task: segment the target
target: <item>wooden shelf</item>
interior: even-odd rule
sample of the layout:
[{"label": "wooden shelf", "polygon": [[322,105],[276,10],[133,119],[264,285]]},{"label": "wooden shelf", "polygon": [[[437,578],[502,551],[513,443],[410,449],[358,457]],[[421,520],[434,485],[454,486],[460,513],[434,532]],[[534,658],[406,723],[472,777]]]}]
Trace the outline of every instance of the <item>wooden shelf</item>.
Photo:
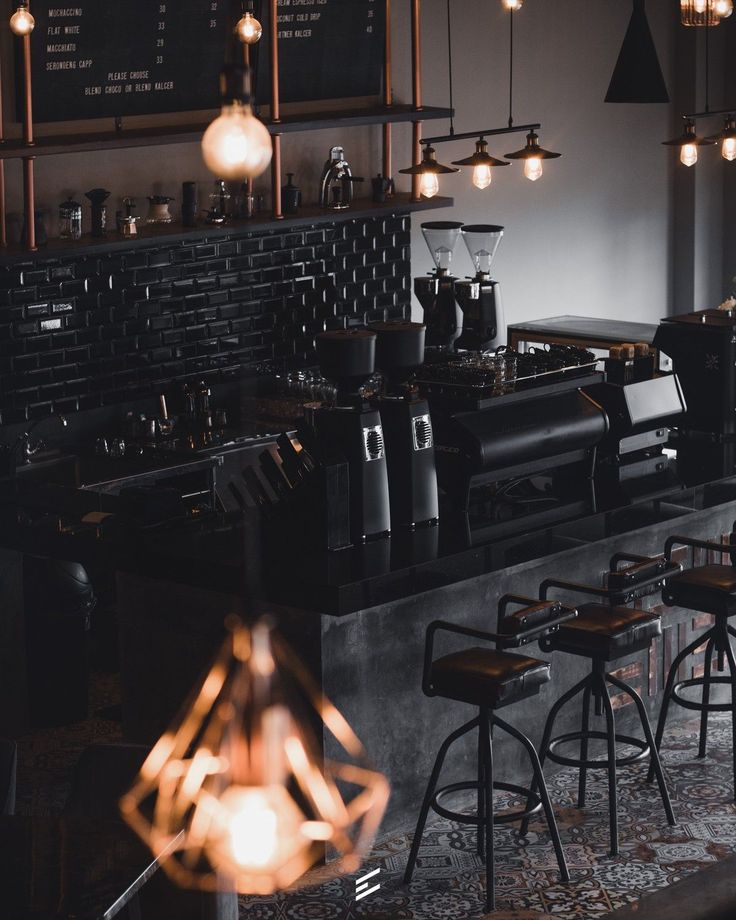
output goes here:
[{"label": "wooden shelf", "polygon": [[48,244],[32,252],[17,244],[0,250],[0,266],[8,266],[22,262],[83,256],[101,252],[128,251],[134,249],[205,239],[216,240],[236,234],[241,235],[249,232],[260,233],[271,230],[277,231],[304,225],[315,225],[375,217],[385,214],[425,211],[454,206],[454,198],[439,196],[413,203],[408,194],[397,194],[391,200],[381,204],[374,203],[370,200],[357,200],[349,210],[334,211],[316,207],[304,207],[295,215],[289,215],[280,221],[265,215],[246,220],[234,220],[222,225],[200,223],[194,228],[184,228],[181,224],[173,223],[165,225],[141,225],[139,235],[134,238],[124,238],[114,231],[104,238],[98,239],[86,235],[79,240],[50,239]]},{"label": "wooden shelf", "polygon": [[[37,137],[34,145],[29,147],[20,140],[11,139],[0,143],[0,159],[49,156],[82,152],[199,142],[209,122],[197,124],[125,129],[119,132],[112,131],[92,133]],[[277,125],[264,118],[265,123],[272,134],[283,134],[337,128],[345,128],[379,124],[416,122],[449,118],[453,110],[447,108],[427,107],[417,110],[408,105],[397,105],[326,112],[310,112],[284,116]]]}]

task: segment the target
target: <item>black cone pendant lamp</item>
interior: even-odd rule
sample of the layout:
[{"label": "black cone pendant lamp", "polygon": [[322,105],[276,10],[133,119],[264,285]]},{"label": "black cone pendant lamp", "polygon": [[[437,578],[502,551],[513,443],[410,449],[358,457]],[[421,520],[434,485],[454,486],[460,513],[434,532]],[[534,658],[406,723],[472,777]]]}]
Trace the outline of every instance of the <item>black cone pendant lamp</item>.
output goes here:
[{"label": "black cone pendant lamp", "polygon": [[606,103],[669,103],[669,96],[646,15],[644,0],[633,0],[633,11],[605,99]]}]

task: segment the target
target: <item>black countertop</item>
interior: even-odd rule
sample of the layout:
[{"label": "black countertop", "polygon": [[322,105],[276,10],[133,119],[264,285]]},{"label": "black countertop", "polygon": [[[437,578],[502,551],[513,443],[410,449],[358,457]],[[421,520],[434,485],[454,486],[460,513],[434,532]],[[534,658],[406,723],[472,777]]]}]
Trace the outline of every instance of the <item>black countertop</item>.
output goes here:
[{"label": "black countertop", "polygon": [[[640,484],[639,495],[599,489],[589,499],[517,520],[495,520],[442,513],[440,523],[329,554],[304,544],[297,533],[286,534],[282,528],[263,527],[258,549],[266,599],[278,604],[338,617],[414,595],[586,543],[736,500],[736,476],[713,479],[700,475],[686,484],[672,477]],[[206,513],[144,526],[119,512],[116,495],[49,484],[24,485],[21,477],[0,495],[2,545],[10,548],[133,572],[240,596],[247,568],[243,515]],[[102,523],[80,521],[87,512],[110,512]]]}]

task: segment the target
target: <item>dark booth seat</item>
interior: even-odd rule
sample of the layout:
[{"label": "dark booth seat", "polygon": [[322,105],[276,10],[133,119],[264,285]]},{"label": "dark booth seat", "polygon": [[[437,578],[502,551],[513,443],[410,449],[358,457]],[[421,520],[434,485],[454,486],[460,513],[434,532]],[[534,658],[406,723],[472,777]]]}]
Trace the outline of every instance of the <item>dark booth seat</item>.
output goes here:
[{"label": "dark booth seat", "polygon": [[517,654],[478,647],[474,647],[444,656],[433,662],[430,674],[430,684],[435,694],[478,706],[498,707],[538,692],[539,687],[550,680],[550,666],[547,662]]},{"label": "dark booth seat", "polygon": [[736,615],[736,568],[729,565],[713,564],[690,569],[668,579],[663,592],[663,599],[669,606],[677,606],[728,617]]},{"label": "dark booth seat", "polygon": [[661,635],[661,622],[659,616],[642,610],[593,603],[579,606],[577,618],[561,626],[558,632],[551,636],[548,641],[550,647],[554,650],[605,661],[611,661],[649,646],[650,640]]}]

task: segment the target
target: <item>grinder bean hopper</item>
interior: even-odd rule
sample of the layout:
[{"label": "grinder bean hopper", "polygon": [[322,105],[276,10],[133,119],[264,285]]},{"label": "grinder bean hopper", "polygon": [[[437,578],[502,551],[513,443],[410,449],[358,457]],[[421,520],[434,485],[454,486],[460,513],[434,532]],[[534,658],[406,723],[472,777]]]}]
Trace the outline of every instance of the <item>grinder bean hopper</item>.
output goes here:
[{"label": "grinder bean hopper", "polygon": [[463,312],[462,333],[456,343],[457,348],[478,351],[486,351],[506,343],[507,328],[499,284],[490,277],[491,265],[504,232],[503,226],[485,224],[463,226],[461,233],[476,271],[472,279],[457,282],[455,286],[456,295]]},{"label": "grinder bean hopper", "polygon": [[376,363],[386,380],[385,392],[378,401],[386,442],[392,525],[412,529],[420,524],[437,522],[439,516],[438,495],[433,432],[428,402],[419,395],[417,387],[410,382],[412,375],[424,360],[425,326],[417,323],[399,321],[373,324],[368,328],[378,335]]},{"label": "grinder bean hopper", "polygon": [[391,528],[386,452],[380,413],[366,402],[358,390],[375,371],[376,334],[367,330],[335,330],[316,335],[317,357],[322,375],[336,385],[338,395],[335,406],[322,406],[315,412],[315,428],[318,439],[342,453],[348,463],[349,477],[351,538],[354,542],[389,533]]},{"label": "grinder bean hopper", "polygon": [[428,276],[414,278],[414,291],[423,309],[426,329],[426,346],[430,349],[451,351],[462,330],[462,312],[458,304],[455,291],[457,279],[449,272],[462,226],[461,222],[445,221],[421,223],[423,235],[435,264],[435,270]]}]

